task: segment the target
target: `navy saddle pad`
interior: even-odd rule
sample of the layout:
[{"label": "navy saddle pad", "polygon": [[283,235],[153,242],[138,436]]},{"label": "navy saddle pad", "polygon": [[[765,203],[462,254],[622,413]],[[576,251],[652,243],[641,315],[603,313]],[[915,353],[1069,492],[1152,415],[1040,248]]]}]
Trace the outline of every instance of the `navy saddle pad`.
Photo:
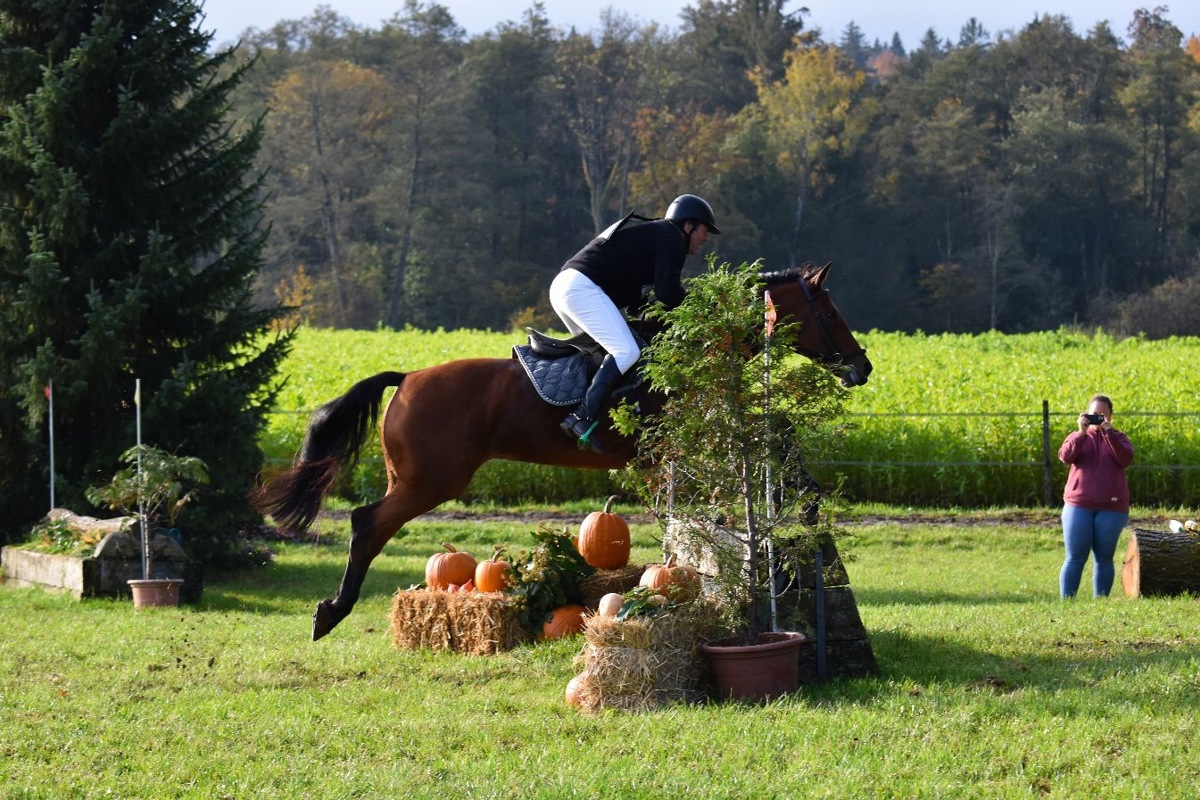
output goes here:
[{"label": "navy saddle pad", "polygon": [[[589,357],[579,352],[572,355],[553,358],[544,358],[534,353],[529,344],[513,346],[513,358],[519,361],[540,397],[547,403],[557,406],[575,406],[582,402],[596,368]],[[622,381],[613,392],[613,397],[618,397],[639,387],[645,381],[636,363],[625,375]],[[644,347],[644,343],[639,338],[639,346]]]}]

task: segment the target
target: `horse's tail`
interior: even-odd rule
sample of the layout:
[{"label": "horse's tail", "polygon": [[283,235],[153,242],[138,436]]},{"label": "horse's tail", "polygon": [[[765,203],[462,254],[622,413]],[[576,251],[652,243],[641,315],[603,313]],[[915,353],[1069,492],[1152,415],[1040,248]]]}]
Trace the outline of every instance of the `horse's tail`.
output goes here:
[{"label": "horse's tail", "polygon": [[305,438],[292,467],[253,492],[250,500],[260,512],[271,515],[280,527],[302,531],[310,526],[318,514],[323,496],[329,491],[341,467],[356,462],[366,433],[376,423],[384,389],[391,386],[399,386],[405,375],[399,372],[383,372],[359,382],[342,396],[319,407],[312,415]]}]

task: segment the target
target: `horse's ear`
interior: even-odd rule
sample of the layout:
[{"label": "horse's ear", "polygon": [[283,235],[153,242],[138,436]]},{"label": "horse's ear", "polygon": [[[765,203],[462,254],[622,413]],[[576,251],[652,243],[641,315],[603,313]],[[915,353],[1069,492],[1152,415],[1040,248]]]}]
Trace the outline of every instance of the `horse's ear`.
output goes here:
[{"label": "horse's ear", "polygon": [[827,262],[824,266],[819,269],[813,276],[811,283],[814,287],[820,287],[824,282],[827,277],[832,262]]}]

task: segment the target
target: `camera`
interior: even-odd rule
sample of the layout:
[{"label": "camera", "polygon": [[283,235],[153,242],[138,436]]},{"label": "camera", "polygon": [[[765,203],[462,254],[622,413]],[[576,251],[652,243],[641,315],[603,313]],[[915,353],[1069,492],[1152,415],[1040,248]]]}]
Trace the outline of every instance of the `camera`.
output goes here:
[{"label": "camera", "polygon": [[1090,425],[1101,425],[1105,420],[1104,416],[1100,414],[1088,414],[1086,412],[1083,416]]}]

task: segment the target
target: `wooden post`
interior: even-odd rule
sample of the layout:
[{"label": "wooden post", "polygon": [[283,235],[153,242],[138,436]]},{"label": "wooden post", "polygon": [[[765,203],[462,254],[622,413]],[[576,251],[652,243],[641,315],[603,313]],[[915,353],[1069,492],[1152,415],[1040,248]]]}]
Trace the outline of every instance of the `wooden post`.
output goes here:
[{"label": "wooden post", "polygon": [[1053,497],[1053,464],[1051,451],[1049,402],[1044,399],[1042,405],[1043,463],[1043,493],[1044,501],[1047,506],[1055,505]]},{"label": "wooden post", "polygon": [[817,548],[814,554],[815,566],[814,572],[815,588],[816,642],[816,657],[817,677],[819,681],[825,681],[828,677],[826,660],[827,654],[827,638],[825,610],[824,561],[822,548]]}]

